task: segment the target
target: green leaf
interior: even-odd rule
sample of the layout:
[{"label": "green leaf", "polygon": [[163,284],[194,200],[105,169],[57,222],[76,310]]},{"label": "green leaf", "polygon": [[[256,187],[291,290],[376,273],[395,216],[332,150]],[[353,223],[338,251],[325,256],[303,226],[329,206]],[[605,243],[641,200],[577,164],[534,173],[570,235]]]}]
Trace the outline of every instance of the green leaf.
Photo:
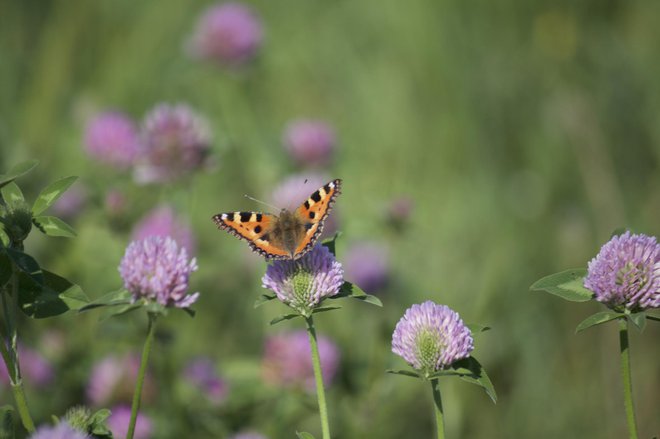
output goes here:
[{"label": "green leaf", "polygon": [[648,320],[657,321],[659,321],[660,323],[660,316],[651,315],[647,314],[647,316],[646,316]]},{"label": "green leaf", "polygon": [[6,284],[10,280],[12,272],[12,261],[8,254],[4,251],[0,249],[0,288]]},{"label": "green leaf", "polygon": [[29,160],[18,164],[13,167],[5,174],[0,175],[0,188],[7,184],[11,182],[15,179],[27,173],[34,168],[38,164],[38,160]]},{"label": "green leaf", "polygon": [[472,335],[479,334],[477,333],[485,332],[491,329],[490,327],[477,324],[466,324],[467,328],[471,331]]},{"label": "green leaf", "polygon": [[460,378],[465,381],[482,387],[494,403],[498,402],[496,392],[492,383],[485,370],[479,362],[474,357],[470,356],[469,358],[457,362],[462,364],[456,365],[460,368],[464,368],[470,370],[472,374],[461,375]]},{"label": "green leaf", "polygon": [[361,290],[358,286],[349,282],[345,281],[342,285],[340,289],[338,294],[329,298],[330,299],[337,299],[344,298],[348,297],[363,301],[374,305],[382,307],[382,302],[376,296],[370,295]]},{"label": "green leaf", "polygon": [[566,300],[576,302],[583,302],[593,299],[593,292],[587,289],[583,285],[583,279],[587,272],[585,269],[572,269],[544,277],[533,284],[530,289],[536,291],[544,291],[558,296]]},{"label": "green leaf", "polygon": [[421,376],[418,372],[410,370],[396,369],[388,369],[387,368],[386,373],[394,374],[411,377],[417,378],[421,378]]},{"label": "green leaf", "polygon": [[6,205],[12,208],[20,206],[25,202],[23,194],[20,188],[14,182],[10,182],[3,186],[0,190],[3,199]]},{"label": "green leaf", "polygon": [[282,321],[289,320],[302,316],[299,314],[292,314],[294,313],[290,314],[281,315],[275,318],[270,321],[270,325],[274,325]]},{"label": "green leaf", "polygon": [[106,425],[107,418],[111,415],[111,411],[107,409],[101,409],[91,415],[88,421],[88,433],[92,434],[96,437],[102,437],[107,439],[112,438],[111,432]]},{"label": "green leaf", "polygon": [[14,439],[15,435],[14,421],[13,416],[14,410],[13,406],[9,405],[5,405],[0,408],[0,439]]},{"label": "green leaf", "polygon": [[318,307],[313,309],[312,314],[315,314],[329,311],[338,309],[342,309],[341,308],[340,306],[321,306],[323,307]]},{"label": "green leaf", "polygon": [[296,432],[298,439],[315,439],[313,435],[307,432]]},{"label": "green leaf", "polygon": [[57,217],[51,216],[39,216],[32,219],[34,224],[42,233],[43,233],[49,236],[74,238],[76,235],[75,230],[69,225]]},{"label": "green leaf", "polygon": [[35,201],[31,209],[34,216],[39,215],[54,203],[76,180],[79,177],[73,176],[69,176],[58,180],[52,183],[42,190]]},{"label": "green leaf", "polygon": [[629,322],[630,322],[639,329],[640,333],[641,331],[642,333],[645,328],[646,324],[646,313],[642,311],[642,312],[633,313],[631,314],[627,314],[626,316]]},{"label": "green leaf", "polygon": [[10,244],[10,239],[4,229],[4,225],[0,223],[0,243],[1,243],[3,247],[8,247]]},{"label": "green leaf", "polygon": [[336,256],[336,241],[339,236],[341,236],[341,232],[337,232],[332,238],[327,239],[322,242],[322,245],[328,248],[331,253],[335,256]]},{"label": "green leaf", "polygon": [[276,294],[272,293],[263,293],[255,300],[254,307],[255,309],[272,300],[276,298]]},{"label": "green leaf", "polygon": [[132,303],[132,298],[131,294],[127,290],[122,288],[118,290],[110,292],[91,302],[79,309],[79,312],[84,312],[100,307],[112,306],[131,305]]},{"label": "green leaf", "polygon": [[20,308],[27,316],[34,318],[44,318],[56,316],[70,310],[76,310],[81,308],[89,302],[87,298],[80,287],[60,276],[43,269],[43,273],[42,281],[24,272],[19,272],[18,276],[19,284],[19,296],[18,300]]},{"label": "green leaf", "polygon": [[608,322],[625,316],[623,313],[612,311],[603,311],[594,314],[588,317],[581,322],[577,327],[575,332],[577,333],[582,331],[590,327]]},{"label": "green leaf", "polygon": [[21,271],[29,275],[34,278],[38,281],[43,281],[42,275],[42,271],[36,260],[29,255],[18,250],[14,249],[7,248],[4,249],[6,253],[12,260],[15,266]]}]

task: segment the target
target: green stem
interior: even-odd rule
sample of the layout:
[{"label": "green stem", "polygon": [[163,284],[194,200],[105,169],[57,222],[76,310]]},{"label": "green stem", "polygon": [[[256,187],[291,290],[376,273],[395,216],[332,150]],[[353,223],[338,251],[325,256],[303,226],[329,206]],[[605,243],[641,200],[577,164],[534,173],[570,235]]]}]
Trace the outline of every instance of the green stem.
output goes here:
[{"label": "green stem", "polygon": [[312,356],[312,360],[316,385],[316,390],[320,415],[322,428],[322,435],[323,439],[330,439],[330,434],[326,401],[321,368],[320,358],[313,320],[310,315],[306,320]]},{"label": "green stem", "polygon": [[445,439],[443,408],[439,384],[439,380],[436,378],[430,381],[431,383],[432,390],[434,402],[434,409],[436,421],[437,431],[437,439]]},{"label": "green stem", "polygon": [[623,382],[624,398],[624,402],[630,439],[637,439],[638,437],[632,395],[632,388],[630,364],[630,357],[628,333],[628,321],[625,319],[619,319],[619,332],[620,348],[621,370]]},{"label": "green stem", "polygon": [[25,429],[30,433],[35,432],[35,426],[33,421],[30,415],[21,379],[16,383],[11,384],[14,397],[17,407],[21,421]]},{"label": "green stem", "polygon": [[156,318],[157,318],[156,314],[148,313],[149,320],[148,327],[147,337],[143,348],[140,367],[138,374],[137,380],[132,403],[131,415],[128,432],[126,438],[127,439],[133,439],[137,417],[140,407],[140,403],[142,390],[146,372],[149,354],[155,331]]}]

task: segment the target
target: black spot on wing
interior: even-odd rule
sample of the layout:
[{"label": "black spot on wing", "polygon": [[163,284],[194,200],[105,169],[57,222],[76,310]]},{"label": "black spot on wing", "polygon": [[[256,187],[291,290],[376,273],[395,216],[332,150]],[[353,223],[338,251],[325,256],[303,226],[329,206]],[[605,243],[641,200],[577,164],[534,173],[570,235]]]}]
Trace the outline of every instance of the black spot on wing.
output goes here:
[{"label": "black spot on wing", "polygon": [[317,190],[312,194],[310,198],[315,202],[319,202],[321,200],[321,196],[319,191]]},{"label": "black spot on wing", "polygon": [[324,189],[326,193],[330,193],[332,189],[329,183],[327,184],[322,188]]},{"label": "black spot on wing", "polygon": [[304,203],[305,209],[309,209],[310,207],[309,201],[307,200],[306,199]]},{"label": "black spot on wing", "polygon": [[261,226],[258,225],[254,228],[254,232],[257,234],[259,234],[262,230]]},{"label": "black spot on wing", "polygon": [[309,217],[310,219],[314,219],[315,217],[315,212],[311,211],[313,212],[309,212]]},{"label": "black spot on wing", "polygon": [[248,222],[250,219],[252,215],[252,213],[250,212],[240,212],[240,221],[243,222]]},{"label": "black spot on wing", "polygon": [[313,224],[311,223],[306,223],[305,225],[305,229],[306,231],[310,230],[313,226]]},{"label": "black spot on wing", "polygon": [[256,220],[257,222],[261,222],[262,220],[262,215],[261,213],[257,213],[256,216]]}]

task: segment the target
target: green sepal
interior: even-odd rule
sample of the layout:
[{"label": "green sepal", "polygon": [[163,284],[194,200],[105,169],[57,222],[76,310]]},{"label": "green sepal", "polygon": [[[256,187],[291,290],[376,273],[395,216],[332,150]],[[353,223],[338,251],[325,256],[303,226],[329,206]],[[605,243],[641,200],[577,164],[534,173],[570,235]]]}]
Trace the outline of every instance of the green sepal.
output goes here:
[{"label": "green sepal", "polygon": [[43,233],[48,236],[73,238],[77,235],[74,229],[69,225],[57,217],[51,216],[38,216],[33,218],[33,224]]},{"label": "green sepal", "polygon": [[18,301],[21,311],[28,316],[32,318],[45,318],[59,315],[70,310],[78,310],[90,302],[80,287],[64,278],[47,270],[43,270],[41,280],[24,272],[18,272]]},{"label": "green sepal", "polygon": [[254,303],[254,307],[255,309],[272,300],[276,298],[277,297],[275,293],[270,293],[266,292],[268,293],[263,293],[256,299]]},{"label": "green sepal", "polygon": [[626,314],[626,317],[629,322],[639,329],[640,333],[644,331],[646,324],[646,313],[642,311],[640,312]]},{"label": "green sepal", "polygon": [[613,311],[603,311],[594,314],[588,317],[581,322],[576,328],[575,332],[577,333],[582,331],[593,326],[599,325],[619,318],[625,317],[624,313]]},{"label": "green sepal", "polygon": [[388,369],[387,368],[386,373],[395,374],[409,377],[420,378],[424,378],[417,372],[412,370],[394,369]]},{"label": "green sepal", "polygon": [[92,301],[77,311],[84,312],[97,308],[101,307],[116,306],[123,306],[132,304],[132,297],[129,291],[123,288],[113,291],[108,293],[95,300]]},{"label": "green sepal", "polygon": [[588,272],[584,269],[571,269],[547,276],[535,282],[530,288],[530,290],[537,291],[544,291],[555,295],[572,302],[583,302],[591,300],[594,294],[583,285],[584,278]]},{"label": "green sepal", "polygon": [[29,161],[22,162],[14,166],[5,174],[0,174],[0,188],[11,182],[15,179],[27,173],[37,166],[39,162],[36,160],[27,160]]},{"label": "green sepal", "polygon": [[660,322],[660,316],[658,316],[650,314],[646,314],[646,318],[649,320],[653,321],[657,321]]},{"label": "green sepal", "polygon": [[476,334],[490,330],[491,328],[487,326],[476,324],[466,324],[466,326],[470,331],[473,336]]},{"label": "green sepal", "polygon": [[610,236],[610,239],[621,235],[625,233],[628,229],[624,227],[619,227],[615,229],[614,229]]},{"label": "green sepal", "polygon": [[338,309],[342,309],[341,308],[340,306],[321,306],[323,307],[318,307],[313,309],[311,313],[311,314],[315,314],[325,312],[334,310]]},{"label": "green sepal", "polygon": [[328,298],[331,299],[352,298],[381,307],[382,307],[382,303],[379,298],[375,296],[367,294],[356,285],[349,282],[345,281],[340,288],[339,292],[335,295]]},{"label": "green sepal", "polygon": [[14,418],[14,409],[12,405],[7,404],[0,407],[0,439],[14,439],[15,435]]},{"label": "green sepal", "polygon": [[142,303],[145,310],[149,313],[164,316],[166,316],[169,312],[166,306],[154,301],[145,302],[143,301],[138,301],[137,304]]},{"label": "green sepal", "polygon": [[38,215],[45,211],[49,207],[75,182],[78,177],[74,176],[62,178],[50,184],[42,190],[36,199],[31,209],[34,216]]},{"label": "green sepal", "polygon": [[307,432],[296,432],[298,439],[315,439],[315,437],[311,434]]},{"label": "green sepal", "polygon": [[470,371],[470,374],[459,374],[460,378],[465,381],[482,387],[493,402],[497,404],[497,395],[493,385],[484,368],[472,355],[466,359],[460,360],[451,365],[451,369],[463,370],[466,369]]},{"label": "green sepal", "polygon": [[291,314],[287,314],[281,315],[275,318],[270,321],[270,325],[274,325],[280,322],[287,320],[291,320],[299,317],[303,317],[299,314],[295,313],[289,313]]},{"label": "green sepal", "polygon": [[336,232],[334,236],[323,241],[322,244],[323,246],[327,247],[330,252],[334,256],[336,256],[336,240],[341,236],[341,232]]},{"label": "green sepal", "polygon": [[193,309],[188,307],[186,308],[178,308],[180,309],[192,318],[194,318],[196,314],[196,311]]},{"label": "green sepal", "polygon": [[25,205],[25,200],[22,192],[18,185],[14,181],[6,184],[0,189],[0,193],[6,205],[11,209],[19,208]]}]

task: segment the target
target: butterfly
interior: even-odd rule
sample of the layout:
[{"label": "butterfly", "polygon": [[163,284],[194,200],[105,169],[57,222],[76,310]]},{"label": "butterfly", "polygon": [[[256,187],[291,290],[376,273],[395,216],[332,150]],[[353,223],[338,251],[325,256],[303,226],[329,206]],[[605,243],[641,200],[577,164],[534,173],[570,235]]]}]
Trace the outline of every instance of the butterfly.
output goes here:
[{"label": "butterfly", "polygon": [[256,212],[233,212],[217,214],[212,218],[218,227],[240,238],[245,239],[253,250],[268,259],[298,259],[312,249],[322,232],[324,223],[328,216],[336,197],[340,194],[341,180],[336,178],[317,190],[293,212],[283,208],[278,216],[272,214]]}]

